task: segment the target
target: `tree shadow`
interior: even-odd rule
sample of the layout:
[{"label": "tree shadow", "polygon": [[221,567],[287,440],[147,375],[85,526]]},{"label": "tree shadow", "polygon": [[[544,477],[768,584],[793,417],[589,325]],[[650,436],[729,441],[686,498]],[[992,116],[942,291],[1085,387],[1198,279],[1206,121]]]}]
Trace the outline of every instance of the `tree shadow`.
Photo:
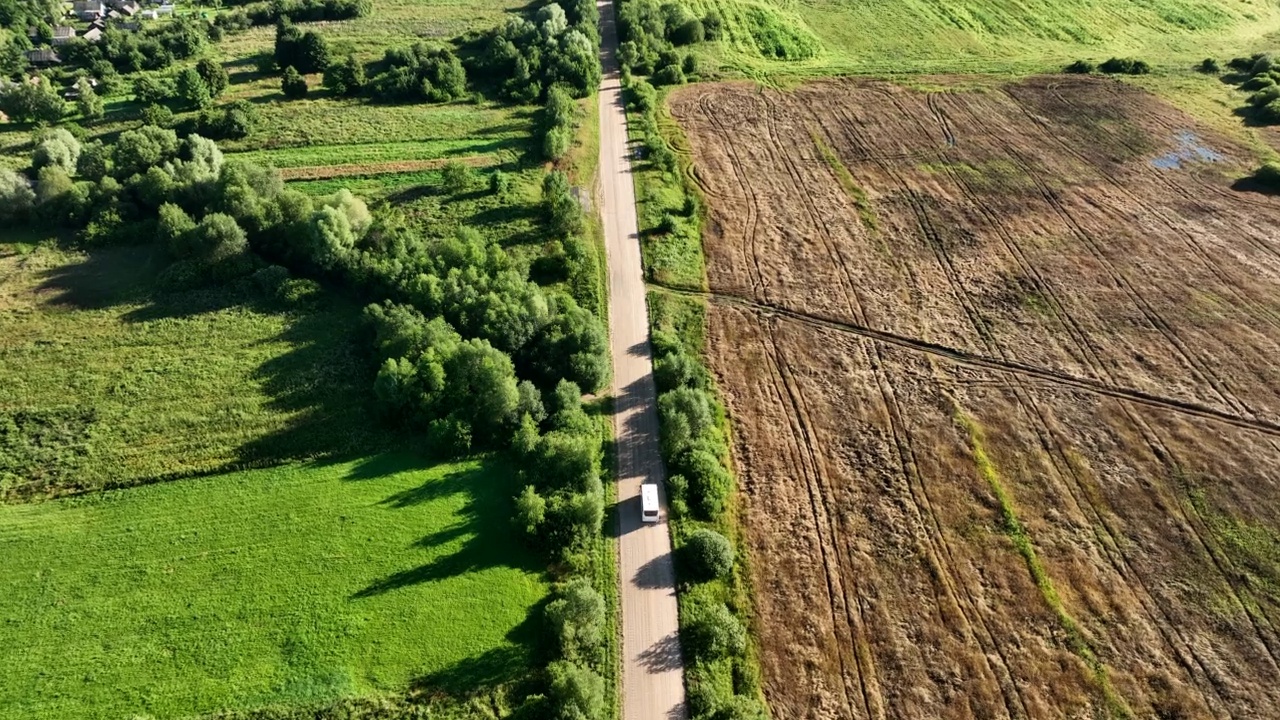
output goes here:
[{"label": "tree shadow", "polygon": [[[414,542],[412,547],[430,550],[462,539],[461,547],[455,552],[378,579],[351,596],[350,600],[360,600],[411,587],[497,567],[507,567],[538,574],[546,570],[532,552],[511,550],[520,543],[510,522],[513,510],[511,497],[515,494],[515,471],[494,458],[480,467],[452,472],[443,478],[432,477],[417,487],[396,493],[384,499],[381,504],[394,509],[406,508],[461,493],[467,495],[466,504],[459,514],[463,519],[458,523],[432,532]],[[492,484],[504,475],[510,482],[509,492],[493,489]]]},{"label": "tree shadow", "polygon": [[1270,196],[1280,196],[1280,188],[1263,183],[1253,176],[1247,176],[1237,180],[1230,186],[1232,190],[1240,192],[1246,192]]},{"label": "tree shadow", "polygon": [[679,669],[683,666],[680,638],[677,632],[672,632],[641,652],[639,659],[642,665],[651,672],[656,673]]},{"label": "tree shadow", "polygon": [[172,291],[159,287],[160,272],[169,260],[161,249],[148,245],[93,249],[80,260],[45,271],[38,288],[46,305],[81,310],[127,309],[120,317],[127,324],[191,318],[236,308],[284,319],[284,329],[274,336],[257,340],[257,345],[276,345],[285,347],[251,370],[251,377],[265,398],[265,405],[285,419],[277,429],[238,446],[231,467],[261,466],[287,461],[366,454],[390,447],[401,439],[397,432],[378,423],[372,394],[374,368],[361,332],[360,310],[357,304],[335,293],[319,293],[308,299],[287,301],[259,288],[247,277],[224,284]]},{"label": "tree shadow", "polygon": [[[505,636],[509,644],[494,648],[475,656],[459,661],[446,668],[414,678],[411,682],[411,690],[427,693],[443,693],[454,696],[472,695],[481,690],[508,683],[529,680],[529,669],[532,664],[539,664],[551,658],[540,658],[542,646],[539,641],[545,631],[541,621],[547,598],[528,612],[525,619]],[[528,693],[531,688],[515,691],[516,698]]]},{"label": "tree shadow", "polygon": [[670,553],[651,559],[639,568],[631,580],[636,587],[644,589],[674,589],[674,572]]}]

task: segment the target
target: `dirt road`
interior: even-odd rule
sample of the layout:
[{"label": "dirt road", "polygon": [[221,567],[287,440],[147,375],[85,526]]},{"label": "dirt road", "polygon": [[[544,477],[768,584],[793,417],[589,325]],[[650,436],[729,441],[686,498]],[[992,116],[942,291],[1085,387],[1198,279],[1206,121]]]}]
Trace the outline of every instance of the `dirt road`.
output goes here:
[{"label": "dirt road", "polygon": [[683,666],[678,637],[678,621],[670,538],[666,523],[646,524],[640,520],[640,485],[647,481],[662,483],[665,473],[659,452],[656,399],[634,195],[616,51],[617,41],[612,3],[600,1],[603,77],[599,94],[601,207],[609,267],[611,347],[614,364],[614,391],[620,538],[619,542],[623,646],[623,720],[683,720],[687,715],[684,702]]}]

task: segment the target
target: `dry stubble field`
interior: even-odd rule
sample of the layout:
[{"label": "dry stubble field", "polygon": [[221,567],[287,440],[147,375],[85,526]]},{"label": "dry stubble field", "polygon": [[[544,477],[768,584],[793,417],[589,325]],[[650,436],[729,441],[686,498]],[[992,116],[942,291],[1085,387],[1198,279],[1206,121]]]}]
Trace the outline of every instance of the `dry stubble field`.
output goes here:
[{"label": "dry stubble field", "polygon": [[975,88],[944,77],[932,93],[867,81],[821,81],[785,93],[743,85],[697,86],[675,93],[669,106],[690,140],[695,176],[710,206],[705,238],[709,283],[708,348],[733,418],[766,694],[779,718],[1280,717],[1280,372],[1280,199],[1233,189],[1228,178],[1253,164],[1250,152],[1155,98],[1118,82],[1056,77]]}]

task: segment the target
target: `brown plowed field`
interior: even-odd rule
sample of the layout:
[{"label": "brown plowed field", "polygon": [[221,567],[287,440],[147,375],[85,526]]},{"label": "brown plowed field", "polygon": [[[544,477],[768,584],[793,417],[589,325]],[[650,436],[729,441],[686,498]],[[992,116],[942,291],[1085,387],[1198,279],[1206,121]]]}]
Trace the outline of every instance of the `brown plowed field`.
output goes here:
[{"label": "brown plowed field", "polygon": [[777,718],[1051,718],[1055,717],[1280,718],[1280,266],[1280,198],[1235,191],[1226,177],[1253,164],[1251,153],[1142,91],[1107,80],[1043,78],[977,90],[925,93],[874,82],[830,81],[781,92],[741,85],[697,86],[674,94],[670,108],[688,135],[696,176],[710,207],[705,240],[711,301],[707,346],[733,418],[766,693]]}]

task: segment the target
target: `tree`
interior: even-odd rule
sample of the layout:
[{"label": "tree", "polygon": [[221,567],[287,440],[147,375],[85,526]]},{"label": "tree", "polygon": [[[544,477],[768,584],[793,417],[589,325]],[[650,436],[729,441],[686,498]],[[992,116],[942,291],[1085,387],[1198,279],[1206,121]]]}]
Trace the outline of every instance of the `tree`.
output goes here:
[{"label": "tree", "polygon": [[104,103],[101,98],[97,95],[87,77],[82,77],[75,83],[78,95],[76,101],[77,108],[83,118],[87,120],[96,120],[102,118],[105,112]]},{"label": "tree", "polygon": [[553,715],[557,720],[597,720],[604,716],[604,680],[590,669],[571,661],[556,661],[549,664],[547,670],[550,681],[547,696],[551,704]]},{"label": "tree", "polygon": [[186,257],[194,252],[194,247],[190,237],[191,233],[196,229],[196,224],[182,208],[172,203],[164,203],[158,207],[158,218],[156,239],[163,246],[176,258]]},{"label": "tree", "polygon": [[286,98],[293,99],[301,99],[306,97],[308,90],[308,86],[306,81],[293,66],[286,67],[282,76],[282,91]]},{"label": "tree", "polygon": [[298,51],[298,68],[300,72],[307,73],[321,72],[329,65],[329,52],[327,44],[323,37],[315,31],[308,31],[302,36]]},{"label": "tree", "polygon": [[195,68],[188,67],[179,72],[176,81],[176,90],[177,96],[186,106],[199,109],[209,106],[212,102],[212,96],[208,86],[200,74]]},{"label": "tree", "polygon": [[453,353],[443,363],[447,382],[441,394],[441,406],[452,409],[454,415],[469,422],[481,441],[496,439],[504,427],[509,429],[515,411],[519,403],[519,393],[513,365],[508,357],[484,340],[471,339],[458,344]]},{"label": "tree", "polygon": [[35,200],[35,193],[32,188],[30,181],[26,176],[7,168],[0,168],[0,219],[7,221],[23,220],[34,204]]},{"label": "tree", "polygon": [[546,516],[547,503],[545,499],[541,497],[533,486],[529,484],[515,499],[516,510],[513,520],[514,524],[530,537],[536,536]]},{"label": "tree", "polygon": [[111,169],[111,149],[103,145],[101,141],[96,140],[83,146],[77,162],[76,170],[78,175],[87,180],[98,182],[108,175]]},{"label": "tree", "polygon": [[139,128],[123,132],[116,141],[113,155],[116,176],[122,178],[138,173],[144,172],[149,168],[160,164],[176,156],[179,146],[177,135],[173,130],[151,126],[144,126]]},{"label": "tree", "polygon": [[61,128],[56,128],[42,134],[32,157],[32,167],[37,170],[49,166],[58,167],[69,175],[76,173],[78,160],[81,153],[81,146],[78,140],[66,130]]},{"label": "tree", "polygon": [[324,87],[331,89],[335,94],[347,96],[359,94],[363,90],[367,80],[364,66],[352,55],[347,55],[345,59],[330,63],[325,69],[323,81]]},{"label": "tree", "polygon": [[559,647],[563,656],[568,659],[590,659],[602,640],[605,621],[605,605],[603,597],[584,579],[578,578],[567,583],[557,594],[557,598],[546,606],[545,615],[549,628]]},{"label": "tree", "polygon": [[246,233],[231,216],[216,212],[205,215],[190,234],[190,246],[191,252],[206,262],[213,263],[244,254],[248,248]]},{"label": "tree", "polygon": [[133,92],[136,102],[143,105],[154,105],[164,103],[172,94],[172,88],[168,83],[160,78],[149,75],[144,75],[136,78],[133,82]]},{"label": "tree", "polygon": [[29,81],[19,82],[0,82],[0,110],[14,122],[36,122],[55,123],[60,120],[65,112],[66,104],[56,90],[49,82],[38,76]]},{"label": "tree", "polygon": [[685,646],[696,661],[713,661],[745,652],[747,639],[746,630],[738,619],[722,604],[717,603],[710,606],[701,607],[690,613],[688,621],[682,624],[681,633]]},{"label": "tree", "polygon": [[735,695],[730,698],[717,709],[711,716],[711,720],[767,720],[768,716],[760,702],[752,698],[741,695]]},{"label": "tree", "polygon": [[708,581],[727,576],[732,571],[735,558],[733,546],[727,538],[712,530],[703,528],[694,531],[687,540],[680,553],[683,564],[694,580]]},{"label": "tree", "polygon": [[222,94],[229,85],[229,75],[221,64],[210,58],[201,58],[194,67],[205,83],[211,96],[216,98]]}]

